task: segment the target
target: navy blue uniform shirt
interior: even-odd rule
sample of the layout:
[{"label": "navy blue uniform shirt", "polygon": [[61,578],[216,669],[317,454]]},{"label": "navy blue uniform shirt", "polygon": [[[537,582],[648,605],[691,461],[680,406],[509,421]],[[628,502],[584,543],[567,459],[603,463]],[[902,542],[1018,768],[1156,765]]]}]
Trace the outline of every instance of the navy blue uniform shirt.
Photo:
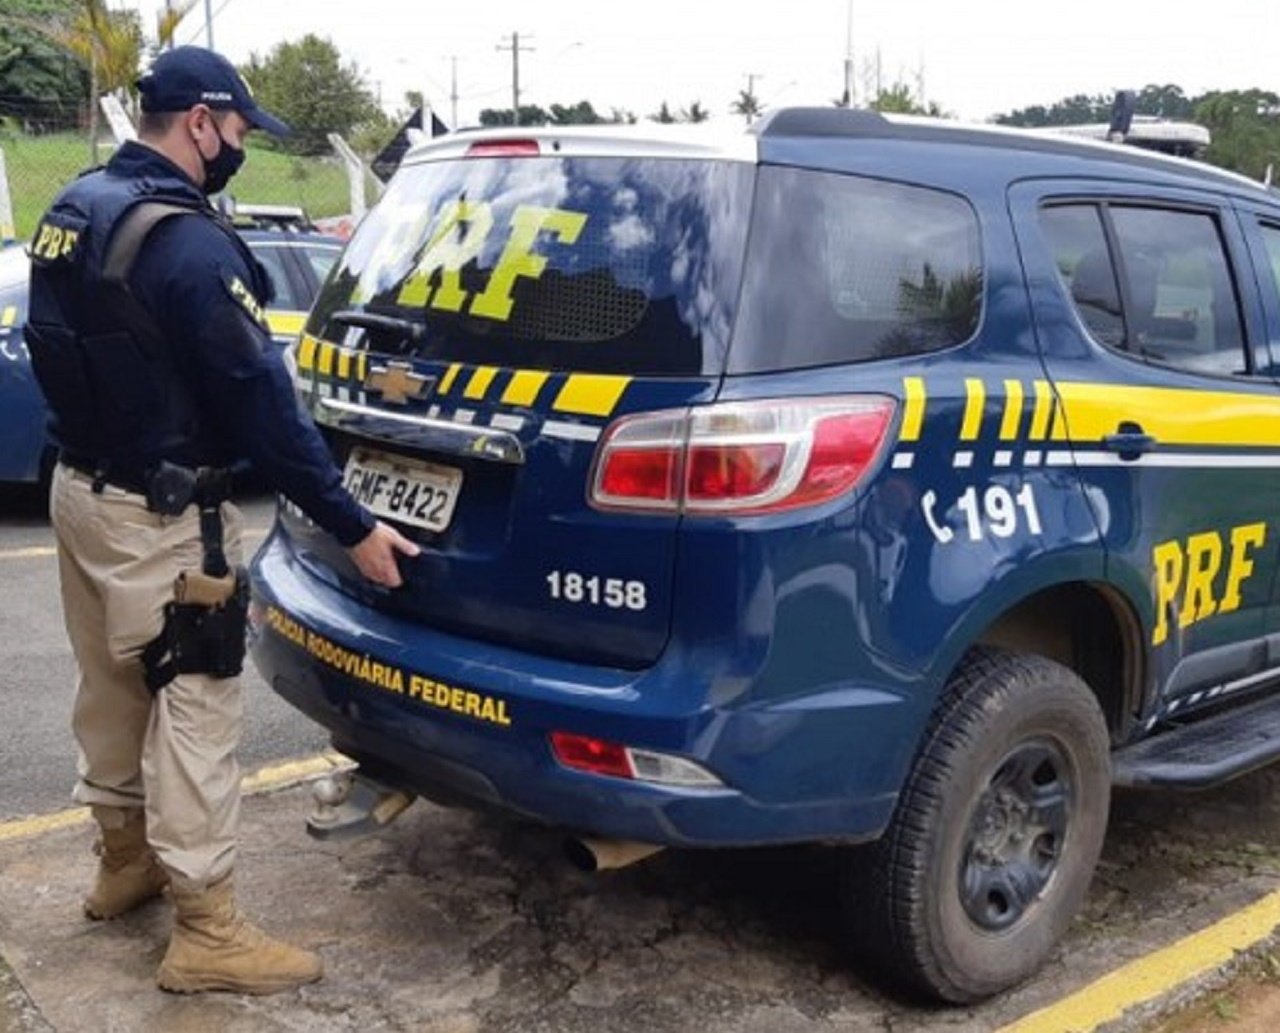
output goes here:
[{"label": "navy blue uniform shirt", "polygon": [[[281,355],[252,309],[267,304],[265,273],[213,218],[192,214],[166,218],[147,236],[133,268],[129,286],[157,323],[196,402],[201,419],[192,455],[174,459],[204,465],[226,465],[246,458],[264,481],[296,503],[307,515],[346,547],[361,541],[374,526],[374,518],[353,500],[342,484],[341,475],[315,425],[300,407]],[[153,148],[128,142],[110,159],[109,170],[123,177],[186,175]],[[242,288],[249,287],[255,297],[246,301]]]}]

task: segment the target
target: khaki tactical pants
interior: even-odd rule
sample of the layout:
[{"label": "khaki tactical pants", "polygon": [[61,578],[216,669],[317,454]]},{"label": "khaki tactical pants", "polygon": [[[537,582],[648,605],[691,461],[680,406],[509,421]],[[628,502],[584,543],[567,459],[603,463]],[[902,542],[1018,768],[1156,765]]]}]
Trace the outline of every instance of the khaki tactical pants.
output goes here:
[{"label": "khaki tactical pants", "polygon": [[[174,579],[180,570],[198,568],[202,559],[197,508],[192,505],[181,517],[166,517],[147,511],[143,497],[109,486],[94,494],[89,477],[59,464],[53,478],[50,513],[57,538],[61,587],[66,627],[80,671],[72,722],[80,753],[74,799],[83,804],[123,808],[145,806],[149,842],[171,876],[192,889],[207,886],[229,873],[234,860],[239,812],[239,770],[235,752],[242,732],[243,710],[239,679],[215,679],[201,675],[179,675],[153,697],[145,686],[140,651],[162,630],[164,604],[172,600]],[[234,505],[222,506],[226,557],[233,566],[241,561],[241,517]]]}]

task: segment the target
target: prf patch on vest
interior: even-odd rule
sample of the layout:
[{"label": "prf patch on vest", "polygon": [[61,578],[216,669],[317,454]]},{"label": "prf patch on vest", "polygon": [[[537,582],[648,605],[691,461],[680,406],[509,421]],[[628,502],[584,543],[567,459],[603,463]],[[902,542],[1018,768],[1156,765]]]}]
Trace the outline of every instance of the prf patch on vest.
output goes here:
[{"label": "prf patch on vest", "polygon": [[59,263],[71,264],[78,260],[86,236],[87,220],[66,212],[49,212],[38,225],[31,246],[31,257],[34,264],[44,267]]},{"label": "prf patch on vest", "polygon": [[265,310],[252,292],[239,275],[223,269],[223,283],[231,297],[249,316],[255,323],[265,330],[269,331]]}]

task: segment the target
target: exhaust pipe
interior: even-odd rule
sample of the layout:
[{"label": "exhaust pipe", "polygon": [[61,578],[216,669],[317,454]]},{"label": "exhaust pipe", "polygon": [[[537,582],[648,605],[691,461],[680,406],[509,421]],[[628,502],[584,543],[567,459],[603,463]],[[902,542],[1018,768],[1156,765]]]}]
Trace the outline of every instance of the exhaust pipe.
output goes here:
[{"label": "exhaust pipe", "polygon": [[582,839],[571,837],[564,840],[564,851],[569,862],[579,870],[588,873],[628,866],[664,850],[662,845],[619,840]]}]

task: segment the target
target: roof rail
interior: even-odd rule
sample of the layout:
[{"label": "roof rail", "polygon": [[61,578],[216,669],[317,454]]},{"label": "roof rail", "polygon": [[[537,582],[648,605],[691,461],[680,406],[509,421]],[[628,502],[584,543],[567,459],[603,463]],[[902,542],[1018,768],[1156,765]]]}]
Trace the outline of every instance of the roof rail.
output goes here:
[{"label": "roof rail", "polygon": [[893,127],[881,112],[864,109],[806,107],[779,108],[768,113],[752,126],[752,132],[761,137],[790,136],[826,137],[849,136],[883,136]]}]

